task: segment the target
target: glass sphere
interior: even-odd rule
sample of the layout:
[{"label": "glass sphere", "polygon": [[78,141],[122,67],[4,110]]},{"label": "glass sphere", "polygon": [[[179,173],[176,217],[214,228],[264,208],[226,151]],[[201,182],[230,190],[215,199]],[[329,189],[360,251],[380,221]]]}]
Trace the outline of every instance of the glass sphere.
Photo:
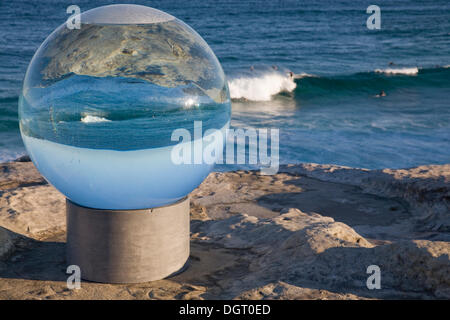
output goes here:
[{"label": "glass sphere", "polygon": [[[216,147],[215,157],[221,156],[223,141],[213,139],[204,132],[212,128],[224,133],[229,125],[231,110],[229,93],[225,75],[215,55],[205,41],[189,26],[172,16],[156,9],[135,5],[111,5],[90,10],[81,14],[80,29],[69,29],[65,23],[56,29],[43,43],[35,54],[28,68],[19,105],[20,129],[25,146],[34,164],[44,177],[70,200],[79,205],[99,209],[137,209],[150,208],[171,204],[184,197],[200,184],[212,169],[213,163],[195,162],[175,163],[172,158],[173,149],[183,143],[193,146],[201,140],[205,149],[208,141]],[[172,138],[175,129],[186,129],[192,140]],[[194,121],[201,124],[202,135],[196,135]]]}]

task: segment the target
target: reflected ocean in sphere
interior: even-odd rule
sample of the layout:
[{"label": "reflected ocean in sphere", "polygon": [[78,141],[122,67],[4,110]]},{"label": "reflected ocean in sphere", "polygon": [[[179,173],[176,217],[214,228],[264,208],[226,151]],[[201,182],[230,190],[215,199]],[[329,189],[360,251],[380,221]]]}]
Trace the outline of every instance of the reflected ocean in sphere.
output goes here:
[{"label": "reflected ocean in sphere", "polygon": [[161,206],[175,202],[188,194],[205,178],[211,169],[209,164],[192,164],[174,165],[171,159],[172,147],[180,141],[171,141],[172,132],[179,128],[186,128],[194,139],[194,121],[202,121],[203,132],[209,129],[225,130],[229,124],[231,109],[228,89],[223,71],[213,52],[198,34],[178,19],[166,14],[163,22],[135,25],[82,24],[79,30],[71,30],[62,25],[46,39],[33,58],[26,75],[19,110],[22,137],[34,163],[47,180],[74,202],[84,206],[103,209],[138,209]]}]

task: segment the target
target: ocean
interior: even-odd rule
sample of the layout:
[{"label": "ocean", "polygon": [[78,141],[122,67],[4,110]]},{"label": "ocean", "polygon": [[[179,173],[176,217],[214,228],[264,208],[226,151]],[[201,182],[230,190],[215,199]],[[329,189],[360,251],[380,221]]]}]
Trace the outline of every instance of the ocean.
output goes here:
[{"label": "ocean", "polygon": [[[126,1],[153,7],[170,13],[193,27],[208,43],[220,61],[227,77],[232,99],[232,128],[271,128],[280,130],[279,147],[281,164],[308,162],[343,165],[373,169],[384,168],[402,168],[428,164],[450,163],[450,4],[447,0],[423,1],[390,0],[375,2],[381,8],[381,30],[369,30],[365,24],[369,15],[365,11],[372,1],[192,1]],[[66,7],[74,3],[84,11],[103,5],[117,3],[122,1],[10,1],[0,0],[0,162],[12,160],[26,153],[19,132],[17,112],[19,98],[26,69],[34,53],[47,36],[67,19]],[[216,170],[232,170],[237,166],[221,165]],[[288,72],[292,72],[296,75],[291,79]],[[383,91],[386,96],[378,96]]]}]

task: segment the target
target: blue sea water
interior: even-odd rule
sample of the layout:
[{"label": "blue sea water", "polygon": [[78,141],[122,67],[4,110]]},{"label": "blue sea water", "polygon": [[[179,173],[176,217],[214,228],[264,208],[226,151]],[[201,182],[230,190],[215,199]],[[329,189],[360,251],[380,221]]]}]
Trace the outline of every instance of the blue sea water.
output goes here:
[{"label": "blue sea water", "polygon": [[[229,81],[232,99],[232,127],[280,128],[280,163],[312,162],[336,164],[369,168],[395,168],[450,162],[450,3],[446,0],[424,1],[389,0],[377,2],[381,9],[381,30],[368,30],[366,26],[366,9],[372,1],[183,1],[126,1],[158,8],[178,17],[193,27],[209,44],[222,64]],[[35,51],[46,37],[67,18],[66,9],[72,1],[19,1],[0,1],[0,161],[7,161],[25,153],[18,129],[17,107],[25,71]],[[75,2],[84,11],[95,7],[122,1],[83,1]],[[288,69],[297,75],[294,82],[285,76]],[[387,94],[383,97],[375,97],[382,89]],[[234,169],[234,166],[222,166],[217,169]]]}]

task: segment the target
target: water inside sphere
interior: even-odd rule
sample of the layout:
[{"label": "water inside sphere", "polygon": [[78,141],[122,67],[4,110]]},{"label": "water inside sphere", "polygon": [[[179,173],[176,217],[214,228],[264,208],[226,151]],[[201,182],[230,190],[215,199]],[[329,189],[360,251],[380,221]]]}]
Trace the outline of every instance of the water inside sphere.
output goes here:
[{"label": "water inside sphere", "polygon": [[[210,163],[175,164],[171,156],[173,147],[179,143],[195,144],[194,121],[201,121],[203,134],[210,129],[220,130],[225,138],[225,130],[229,125],[231,109],[228,89],[224,73],[215,55],[203,39],[185,23],[163,12],[147,7],[131,5],[112,5],[91,10],[81,15],[81,29],[68,29],[65,23],[55,30],[44,42],[34,56],[28,68],[19,105],[20,127],[25,146],[33,162],[46,179],[73,202],[83,206],[102,209],[141,209],[167,205],[184,197],[200,184],[213,167]],[[180,128],[188,130],[193,141],[173,141],[171,133]],[[224,143],[205,134],[202,139],[204,149],[211,142],[220,150]],[[139,23],[130,23],[134,19]]]}]

